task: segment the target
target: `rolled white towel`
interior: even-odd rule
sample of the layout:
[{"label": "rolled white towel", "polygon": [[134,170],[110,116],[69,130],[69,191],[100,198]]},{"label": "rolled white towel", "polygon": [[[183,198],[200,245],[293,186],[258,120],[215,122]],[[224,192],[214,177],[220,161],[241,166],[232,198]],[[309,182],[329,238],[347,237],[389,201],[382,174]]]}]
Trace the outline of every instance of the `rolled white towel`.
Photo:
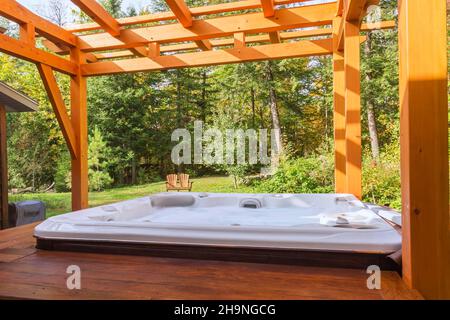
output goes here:
[{"label": "rolled white towel", "polygon": [[376,219],[373,212],[369,210],[366,209],[358,211],[345,213],[338,213],[320,214],[320,224],[327,226],[336,227],[361,228],[374,228],[376,227],[374,223]]}]

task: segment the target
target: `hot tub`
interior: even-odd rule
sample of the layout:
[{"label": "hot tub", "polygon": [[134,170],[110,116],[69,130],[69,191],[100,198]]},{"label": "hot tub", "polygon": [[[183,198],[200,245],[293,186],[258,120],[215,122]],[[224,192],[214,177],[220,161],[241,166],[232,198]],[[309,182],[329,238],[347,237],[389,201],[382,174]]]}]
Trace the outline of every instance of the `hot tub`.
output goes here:
[{"label": "hot tub", "polygon": [[255,260],[261,262],[287,262],[313,264],[331,263],[340,266],[374,263],[385,264],[385,257],[401,249],[401,236],[392,226],[377,214],[375,206],[367,206],[350,194],[250,194],[162,193],[156,195],[78,211],[50,218],[34,228],[39,248],[46,249],[160,255],[180,257],[193,257],[232,260]]}]

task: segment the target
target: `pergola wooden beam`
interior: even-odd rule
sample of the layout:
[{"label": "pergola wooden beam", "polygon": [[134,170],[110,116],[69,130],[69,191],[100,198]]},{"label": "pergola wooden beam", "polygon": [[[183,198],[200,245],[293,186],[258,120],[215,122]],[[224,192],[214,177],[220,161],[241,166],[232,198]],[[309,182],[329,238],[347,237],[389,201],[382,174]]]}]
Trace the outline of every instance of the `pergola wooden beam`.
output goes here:
[{"label": "pergola wooden beam", "polygon": [[94,0],[70,0],[94,21],[99,25],[107,32],[113,36],[116,37],[120,36],[121,27],[115,18],[110,15],[103,7],[103,6]]},{"label": "pergola wooden beam", "polygon": [[[165,0],[165,1],[175,16],[178,21],[183,27],[188,28],[192,26],[193,22],[193,18],[189,8],[186,4],[184,0]],[[195,42],[198,48],[204,51],[211,50],[212,46],[208,40],[196,40]]]},{"label": "pergola wooden beam", "polygon": [[186,27],[191,27],[193,23],[193,18],[191,13],[189,9],[184,0],[165,0],[166,3],[177,19],[183,27],[188,28]]},{"label": "pergola wooden beam", "polygon": [[0,16],[2,16],[21,25],[24,24],[32,24],[39,34],[56,43],[61,43],[73,47],[77,45],[77,37],[70,32],[48,21],[33,13],[14,0],[1,0],[0,11]]},{"label": "pergola wooden beam", "polygon": [[[115,18],[110,15],[97,1],[93,0],[70,0],[77,6],[93,20],[99,24],[102,28],[112,36],[121,39],[121,27]],[[145,57],[149,53],[145,47],[136,47],[129,48],[135,55]]]},{"label": "pergola wooden beam", "polygon": [[[88,207],[88,146],[87,105],[87,79],[81,73],[78,67],[76,75],[72,76],[70,81],[71,103],[71,119],[72,125],[76,139],[76,150],[77,158],[73,158],[71,163],[72,171],[72,176],[71,180],[72,186],[72,211],[84,209]],[[77,48],[71,49],[71,61],[79,66],[86,63],[84,54]]]},{"label": "pergola wooden beam", "polygon": [[354,21],[358,20],[359,22],[363,18],[368,0],[347,0],[345,1],[344,2],[344,17],[345,21]]},{"label": "pergola wooden beam", "polygon": [[345,85],[345,144],[346,166],[345,172],[346,178],[346,192],[353,194],[360,199],[362,198],[362,158],[361,135],[361,120],[360,75],[360,33],[359,22],[351,21],[344,21],[344,34],[345,38],[344,45],[344,63]]},{"label": "pergola wooden beam", "polygon": [[449,190],[448,133],[448,110],[447,87],[448,82],[447,47],[447,27],[446,0],[425,1],[421,0],[399,0],[399,53],[400,79],[399,83],[400,93],[400,132],[402,207],[402,257],[403,277],[409,286],[419,290],[426,299],[450,299],[450,245]]},{"label": "pergola wooden beam", "polygon": [[19,25],[19,38],[20,40],[28,43],[32,46],[34,47],[36,43],[36,39],[35,34],[36,36],[36,30],[33,24],[29,23],[23,23]]},{"label": "pergola wooden beam", "polygon": [[157,57],[152,59],[146,58],[142,58],[114,61],[107,61],[81,65],[81,69],[84,76],[95,76],[146,71],[153,71],[180,68],[196,67],[245,62],[279,59],[313,56],[327,55],[332,53],[332,39],[321,39],[323,40],[303,41],[291,43],[273,44],[251,47],[245,47],[222,50],[199,52]]},{"label": "pergola wooden beam", "polygon": [[52,68],[46,65],[42,64],[38,64],[37,66],[42,79],[50,101],[52,106],[61,129],[63,135],[66,141],[68,148],[73,159],[77,158],[76,138],[74,132],[71,121],[66,109],[65,103],[59,88],[55,77]]},{"label": "pergola wooden beam", "polygon": [[[190,8],[190,12],[193,17],[210,15],[231,12],[235,12],[252,9],[256,9],[261,7],[261,0],[245,0],[241,1],[231,2]],[[156,22],[160,22],[172,20],[176,20],[175,13],[171,12],[164,12],[132,17],[121,18],[116,21],[122,26],[129,26]],[[85,23],[83,24],[73,25],[66,28],[69,32],[81,32],[101,30],[101,26],[95,23]],[[310,0],[274,0],[275,4],[280,5],[301,2],[312,1]]]},{"label": "pergola wooden beam", "polygon": [[239,32],[241,33],[235,33],[233,37],[233,44],[234,48],[238,48],[237,49],[246,47],[246,36],[244,32]]},{"label": "pergola wooden beam", "polygon": [[[280,32],[280,40],[288,40],[305,38],[310,37],[325,36],[329,36],[333,33],[331,28],[318,28],[313,29],[285,32]],[[124,50],[122,51],[107,52],[91,54],[87,53],[86,57],[89,62],[95,62],[95,59],[109,59],[131,57],[136,56],[131,50]],[[175,44],[160,46],[160,52],[162,53],[182,51],[193,50],[198,49],[198,44],[194,43],[183,43],[179,44]],[[362,24],[361,31],[368,31],[395,28],[396,24],[395,21],[384,21],[374,24]],[[251,36],[246,36],[246,43],[269,43],[271,40],[269,35],[255,35]],[[210,42],[212,47],[234,46],[234,38],[224,38],[222,39],[212,39]],[[49,41],[46,41],[45,44],[49,49],[58,53],[59,54],[67,54],[69,53],[59,48]]]},{"label": "pergola wooden beam", "polygon": [[367,7],[370,5],[379,3],[379,0],[343,0],[338,2],[338,15],[341,15],[343,18],[339,27],[338,42],[338,47],[341,52],[344,47],[344,29],[345,21],[357,21],[360,23],[365,15]]},{"label": "pergola wooden beam", "polygon": [[278,31],[274,31],[276,32],[270,32],[269,34],[269,38],[271,43],[280,43],[281,41],[280,32]]},{"label": "pergola wooden beam", "polygon": [[80,49],[87,52],[120,49],[125,49],[147,44],[151,42],[167,43],[174,42],[202,40],[209,38],[230,36],[237,32],[256,33],[277,31],[298,28],[327,25],[331,23],[336,11],[336,3],[305,6],[289,9],[279,9],[273,18],[265,18],[259,13],[251,13],[243,15],[221,17],[212,19],[200,20],[195,20],[191,28],[186,28],[179,24],[173,24],[133,29],[122,30],[121,40],[117,39],[106,33],[103,33],[81,36]]},{"label": "pergola wooden beam", "polygon": [[335,181],[335,193],[347,193],[346,168],[346,143],[345,136],[346,131],[345,104],[345,79],[344,58],[344,54],[338,50],[338,44],[339,28],[342,18],[338,16],[333,20],[333,105],[334,137]]},{"label": "pergola wooden beam", "polygon": [[17,40],[6,35],[0,33],[0,52],[2,52],[33,63],[42,63],[52,67],[53,68],[58,71],[67,74],[72,75],[76,73],[77,66],[72,62],[52,54],[36,48],[25,41]]},{"label": "pergola wooden beam", "polygon": [[274,0],[261,0],[261,4],[264,16],[267,17],[271,17],[275,15],[275,5]]}]

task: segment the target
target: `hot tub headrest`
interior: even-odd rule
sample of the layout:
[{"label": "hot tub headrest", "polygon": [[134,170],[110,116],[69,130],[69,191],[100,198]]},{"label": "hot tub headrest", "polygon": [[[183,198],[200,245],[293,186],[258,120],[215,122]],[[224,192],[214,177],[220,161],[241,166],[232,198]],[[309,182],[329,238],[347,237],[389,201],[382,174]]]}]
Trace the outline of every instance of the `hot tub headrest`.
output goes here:
[{"label": "hot tub headrest", "polygon": [[194,196],[190,195],[159,195],[151,197],[151,203],[153,207],[183,207],[192,206],[195,202],[196,200]]}]

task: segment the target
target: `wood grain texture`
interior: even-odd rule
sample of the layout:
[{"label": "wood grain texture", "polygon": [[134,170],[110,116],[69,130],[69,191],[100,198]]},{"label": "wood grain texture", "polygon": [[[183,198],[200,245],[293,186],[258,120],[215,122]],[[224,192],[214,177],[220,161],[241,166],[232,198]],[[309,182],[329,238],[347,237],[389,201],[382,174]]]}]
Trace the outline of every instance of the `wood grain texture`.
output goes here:
[{"label": "wood grain texture", "polygon": [[[87,123],[88,119],[87,112],[87,79],[81,73],[78,67],[76,75],[71,77],[70,85],[71,99],[71,117],[72,127],[77,141],[76,148],[77,158],[72,159],[71,165],[72,171],[72,211],[84,209],[88,207],[88,134]],[[84,54],[77,48],[71,50],[71,60],[78,66],[85,62]]]},{"label": "wood grain texture", "polygon": [[78,7],[87,15],[94,21],[100,25],[104,30],[110,34],[115,37],[119,36],[121,27],[115,18],[110,15],[103,7],[101,4],[94,0],[70,0]]},{"label": "wood grain texture", "polygon": [[29,42],[17,40],[4,34],[0,34],[0,51],[9,55],[34,63],[43,63],[50,66],[56,70],[63,73],[67,74],[72,75],[76,73],[76,65],[65,59],[30,45]]},{"label": "wood grain texture", "polygon": [[147,58],[141,58],[113,61],[104,61],[95,63],[83,64],[81,67],[84,76],[98,76],[102,75],[146,71],[154,71],[178,68],[182,68],[208,66],[225,64],[267,60],[313,56],[327,55],[332,53],[332,44],[331,39],[320,39],[322,40],[302,41],[294,43],[284,43],[258,46],[254,47],[247,47],[189,53],[155,57],[151,59]]},{"label": "wood grain texture", "polygon": [[[204,260],[182,259],[69,252],[43,251],[39,250],[33,252],[34,241],[32,237],[33,225],[0,231],[0,298],[41,299],[351,299],[410,299],[421,298],[415,291],[404,287],[397,273],[388,271],[382,272],[381,290],[368,290],[366,285],[367,275],[363,269],[346,269],[323,267],[313,267]],[[82,272],[82,290],[69,291],[66,287],[66,268],[73,264],[79,265]],[[16,247],[25,247],[20,258],[19,251],[11,262],[1,261],[2,253]]]},{"label": "wood grain texture", "polygon": [[346,157],[346,192],[354,195],[361,200],[362,196],[362,169],[361,124],[360,79],[360,37],[359,22],[346,22],[344,29],[345,38],[344,45],[345,95],[345,139],[346,149],[345,153]]},{"label": "wood grain texture", "polygon": [[345,82],[344,59],[344,54],[338,50],[338,36],[342,18],[337,16],[333,21],[333,106],[334,110],[333,114],[334,128],[334,142],[335,176],[335,193],[345,193],[347,189],[346,184],[346,153],[345,130]]},{"label": "wood grain texture", "polygon": [[400,88],[400,123],[402,194],[403,250],[403,273],[405,281],[411,286],[417,289],[427,298],[443,298],[450,299],[450,233],[449,208],[448,117],[447,81],[448,72],[447,51],[446,0],[431,1],[409,0],[400,0],[399,5]]},{"label": "wood grain texture", "polygon": [[270,18],[266,18],[260,13],[250,13],[242,15],[234,15],[194,21],[192,27],[186,28],[180,23],[159,25],[156,26],[122,30],[120,40],[107,33],[99,33],[80,36],[80,49],[87,52],[115,49],[124,49],[141,45],[146,45],[151,42],[167,43],[200,40],[210,38],[230,36],[234,33],[239,32],[246,32],[253,33],[268,32],[284,30],[295,28],[327,25],[331,23],[335,13],[335,3],[327,3],[329,4],[314,5],[288,9],[279,9],[274,16]]},{"label": "wood grain texture", "polygon": [[42,64],[38,64],[37,67],[53,109],[64,137],[72,158],[75,159],[77,158],[77,154],[76,139],[73,127],[69,116],[66,107],[65,103],[56,79],[53,72],[52,68],[46,65]]}]

